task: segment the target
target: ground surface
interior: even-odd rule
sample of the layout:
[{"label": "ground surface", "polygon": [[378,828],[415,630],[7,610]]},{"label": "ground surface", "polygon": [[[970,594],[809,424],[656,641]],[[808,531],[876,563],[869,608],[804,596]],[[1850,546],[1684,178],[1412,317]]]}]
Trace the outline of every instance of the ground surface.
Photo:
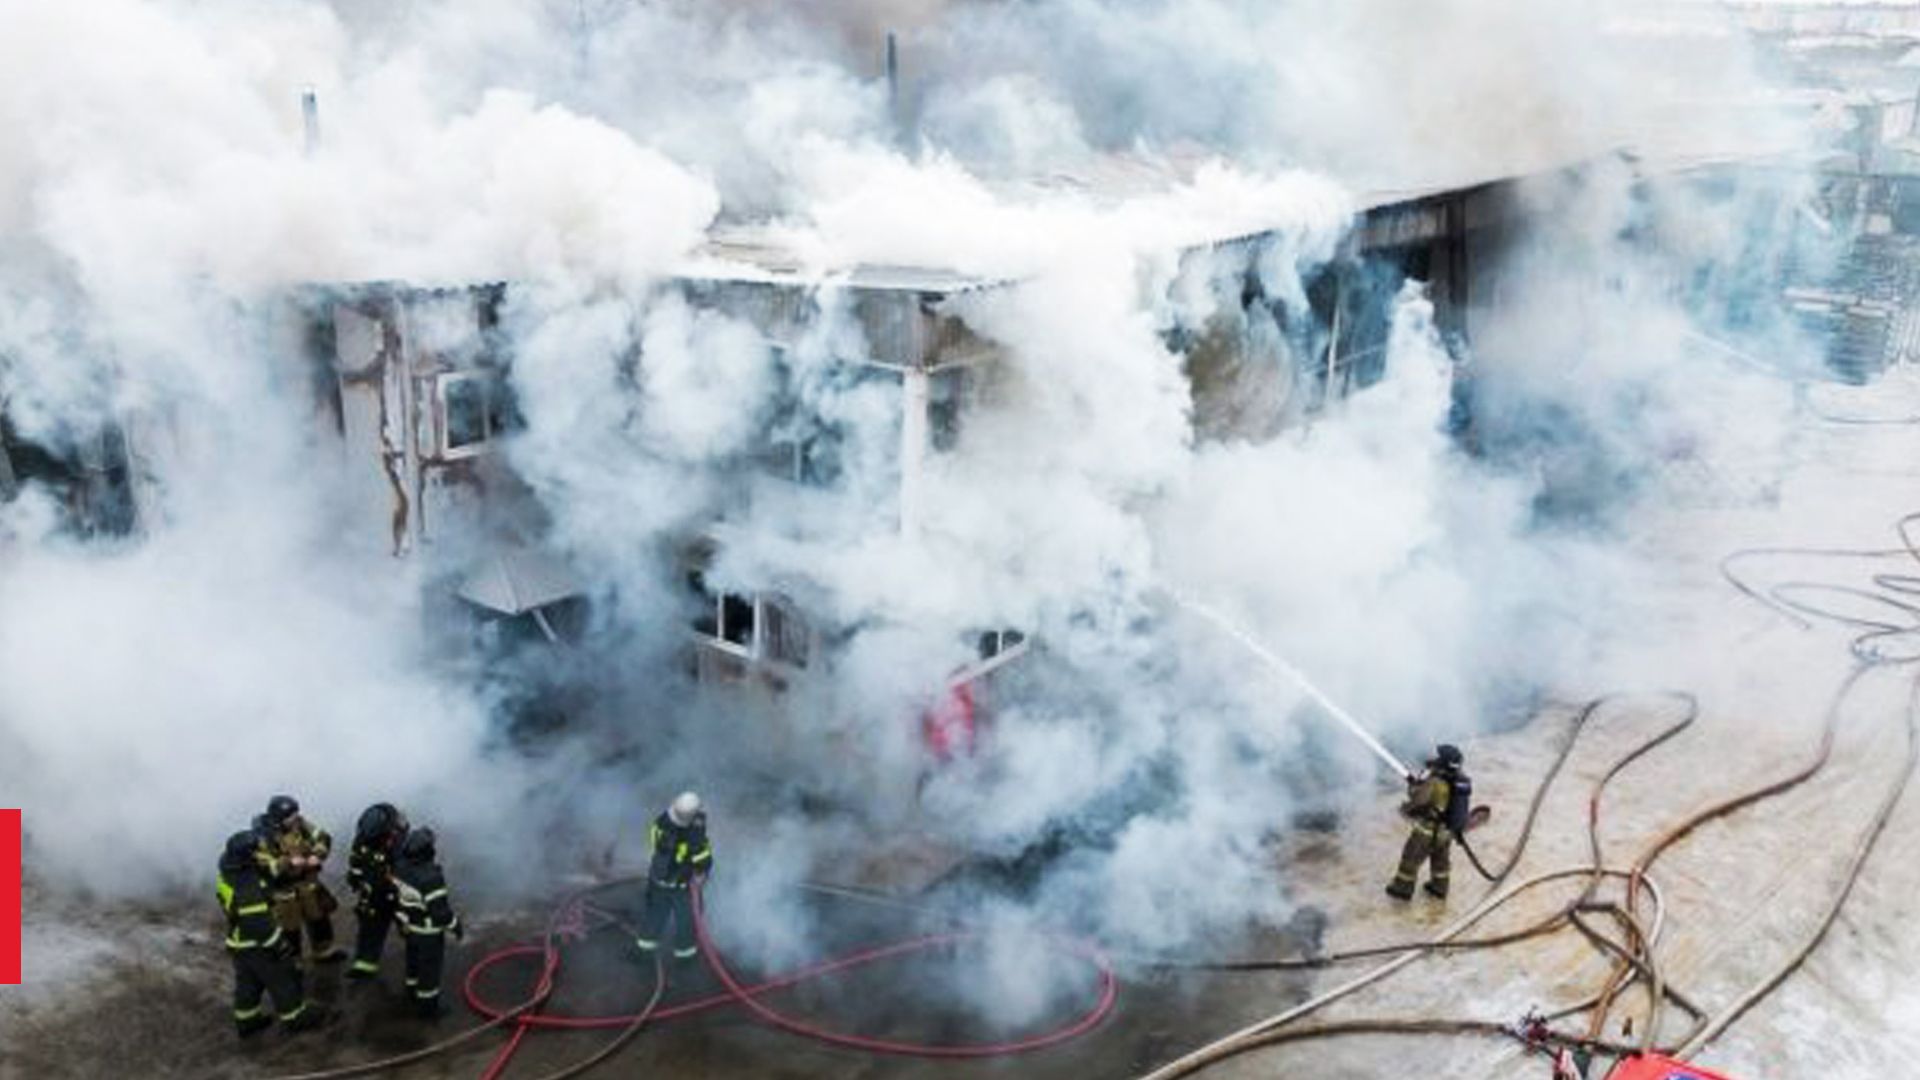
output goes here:
[{"label": "ground surface", "polygon": [[[1777,462],[1681,463],[1739,498],[1662,507],[1637,527],[1655,574],[1645,589],[1616,600],[1645,635],[1595,657],[1593,681],[1578,694],[1637,691],[1597,713],[1544,806],[1541,827],[1515,876],[1586,863],[1585,800],[1613,761],[1678,717],[1676,706],[1651,692],[1681,688],[1699,696],[1703,712],[1691,730],[1626,770],[1611,786],[1602,810],[1607,859],[1626,863],[1673,820],[1792,771],[1812,756],[1829,703],[1855,664],[1847,646],[1857,632],[1826,625],[1802,629],[1728,587],[1718,570],[1729,551],[1758,546],[1898,548],[1895,519],[1920,505],[1920,429],[1911,424],[1832,424],[1810,417]],[[1902,766],[1904,713],[1913,687],[1910,666],[1872,670],[1846,699],[1832,763],[1805,787],[1706,828],[1668,854],[1655,870],[1671,907],[1663,955],[1669,978],[1713,1011],[1763,977],[1806,939],[1840,882],[1846,855]],[[1920,884],[1920,791],[1902,802],[1838,923],[1803,970],[1698,1058],[1740,1077],[1870,1078],[1913,1075],[1920,1052],[1920,935],[1909,899]],[[1379,1016],[1513,1019],[1529,1008],[1570,1005],[1597,989],[1607,969],[1583,944],[1565,935],[1492,953],[1426,959],[1327,1011],[1326,1020]],[[1545,1077],[1546,1066],[1509,1045],[1468,1040],[1360,1038],[1254,1053],[1205,1074],[1217,1078],[1310,1074],[1327,1080],[1398,1075],[1401,1068],[1458,1080]],[[1330,863],[1299,875],[1303,897],[1323,904],[1331,918],[1330,949],[1433,933],[1447,920],[1430,905],[1397,910],[1376,902],[1376,878],[1399,829],[1382,807],[1356,815],[1354,832]],[[1547,710],[1526,729],[1467,743],[1479,793],[1504,811],[1478,840],[1489,860],[1508,851],[1517,806],[1544,773],[1566,729],[1570,709]],[[1874,572],[1912,572],[1913,566],[1794,555],[1741,563],[1767,582],[1816,581],[1891,595],[1873,581]],[[1895,418],[1920,415],[1913,384],[1897,378],[1867,392],[1818,394],[1812,404],[1830,414]],[[1494,921],[1488,933],[1516,926],[1565,899],[1563,891]],[[1871,616],[1913,626],[1913,615],[1869,603]],[[1619,1038],[1621,1019],[1644,1014],[1636,993],[1607,1032]],[[1225,1035],[1231,1025],[1206,1022],[1194,1035]],[[1337,983],[1349,971],[1316,980],[1315,992]]]},{"label": "ground surface", "polygon": [[[182,1076],[255,1077],[296,1074],[408,1052],[476,1023],[463,1006],[431,1025],[405,1016],[396,956],[392,951],[380,986],[345,985],[335,969],[310,978],[313,995],[340,1016],[323,1032],[289,1036],[275,1031],[236,1051],[226,1017],[226,975],[212,929],[179,938],[151,960],[113,961],[78,982],[90,991],[48,996],[8,1012],[0,1077]],[[1175,1019],[1200,1011],[1229,1021],[1254,1018],[1285,986],[1265,988],[1257,998],[1213,979],[1126,985],[1116,1010],[1097,1035],[1018,1059],[955,1065],[867,1055],[821,1046],[766,1027],[733,1007],[664,1022],[629,1045],[605,1074],[746,1077],[1016,1075],[1127,1076],[1168,1055],[1186,1039]],[[784,993],[774,999],[785,1012],[870,1035],[911,1040],[963,1042],[1019,1035],[1018,1031],[993,1031],[939,997],[940,971],[959,977],[979,958],[964,947],[911,957],[912,980],[883,965]],[[569,1013],[621,1015],[641,1005],[651,987],[651,968],[637,960],[627,935],[609,926],[568,947],[564,986],[552,1008]],[[917,915],[824,898],[820,914],[827,947],[855,949],[940,928]],[[511,1076],[541,1076],[588,1057],[618,1031],[548,1033],[527,1040],[514,1059]],[[498,921],[457,948],[447,985],[458,987],[471,963],[495,948],[536,938],[541,917],[529,912],[524,918]],[[417,1077],[481,1076],[504,1040],[488,1035],[433,1062],[386,1074]],[[667,1006],[714,994],[721,989],[711,974],[696,964],[671,968]],[[509,1004],[524,995],[531,962],[505,965],[478,984],[494,999]],[[1089,968],[1075,1007],[1083,1009],[1095,1000],[1096,979]],[[632,893],[616,890],[605,899],[616,910],[633,903]]]},{"label": "ground surface", "polygon": [[[1697,693],[1703,709],[1694,728],[1620,775],[1603,806],[1608,861],[1625,861],[1673,819],[1790,770],[1811,753],[1830,699],[1852,666],[1847,633],[1832,627],[1800,628],[1726,587],[1717,563],[1731,549],[1760,545],[1875,547],[1897,543],[1891,522],[1920,501],[1920,426],[1838,425],[1810,420],[1785,452],[1785,482],[1771,484],[1772,462],[1676,464],[1706,470],[1736,497],[1663,507],[1638,530],[1654,573],[1644,590],[1614,601],[1647,632],[1594,658],[1592,685],[1566,688],[1524,728],[1465,742],[1481,798],[1499,808],[1477,843],[1490,862],[1509,851],[1525,800],[1550,765],[1584,696],[1626,690],[1591,721],[1549,797],[1519,876],[1586,861],[1585,800],[1615,759],[1677,717],[1664,688]],[[151,909],[72,907],[33,919],[27,938],[29,988],[0,995],[0,1077],[275,1076],[409,1050],[474,1022],[461,1007],[430,1028],[399,1016],[397,958],[390,954],[384,986],[345,993],[332,974],[316,979],[316,995],[340,1008],[342,1019],[322,1034],[290,1038],[275,1033],[239,1054],[226,1027],[226,976],[215,929],[191,899]],[[1730,1000],[1801,942],[1838,882],[1843,857],[1898,768],[1908,674],[1893,667],[1869,673],[1846,703],[1832,765],[1805,788],[1704,830],[1666,857],[1656,875],[1670,902],[1664,956],[1668,977],[1711,1008]],[[985,1063],[931,1063],[835,1051],[768,1028],[734,1008],[673,1021],[640,1035],[605,1075],[752,1077],[1132,1076],[1352,975],[1350,970],[1301,975],[1154,973],[1128,968],[1116,1013],[1092,1036],[1029,1057]],[[1803,972],[1702,1056],[1739,1077],[1869,1078],[1912,1075],[1920,1046],[1920,936],[1909,899],[1920,889],[1920,795],[1905,801],[1838,925]],[[1356,791],[1341,834],[1289,834],[1276,847],[1276,884],[1327,917],[1327,949],[1425,937],[1475,900],[1480,888],[1463,864],[1453,905],[1388,903],[1379,892],[1403,834],[1384,792]],[[1433,1016],[1511,1020],[1529,1007],[1568,1004],[1595,988],[1607,969],[1579,942],[1563,936],[1493,953],[1426,959],[1328,1011],[1327,1018]],[[930,990],[977,958],[965,951],[911,959],[913,980],[883,966],[779,995],[780,1008],[863,1033],[939,1041],[998,1036]],[[1544,1066],[1499,1042],[1371,1037],[1254,1053],[1206,1073],[1215,1078],[1310,1074],[1320,1080],[1417,1074],[1431,1078],[1543,1078]],[[560,1008],[622,1012],[642,1000],[648,977],[619,933],[606,930],[571,950]],[[831,944],[862,945],[928,930],[924,915],[822,896],[818,915]],[[529,1039],[509,1076],[538,1076],[589,1055],[613,1034],[590,1031]],[[537,932],[538,911],[485,916],[456,956],[449,987],[480,954]],[[1773,580],[1803,578],[1874,587],[1863,567],[1814,558],[1769,563]],[[1888,416],[1920,411],[1920,393],[1900,383],[1822,403]],[[479,1077],[501,1043],[490,1035],[406,1076]],[[678,976],[669,1003],[714,990],[711,976],[695,969]],[[1545,893],[1488,928],[1511,926],[1565,898]],[[1305,945],[1305,938],[1277,933],[1246,947],[1269,955]],[[503,1002],[518,992],[509,968],[487,986]],[[1610,1030],[1643,1011],[1633,995]],[[1748,485],[1728,472],[1743,466],[1764,479]],[[29,912],[56,905],[30,895]]]}]

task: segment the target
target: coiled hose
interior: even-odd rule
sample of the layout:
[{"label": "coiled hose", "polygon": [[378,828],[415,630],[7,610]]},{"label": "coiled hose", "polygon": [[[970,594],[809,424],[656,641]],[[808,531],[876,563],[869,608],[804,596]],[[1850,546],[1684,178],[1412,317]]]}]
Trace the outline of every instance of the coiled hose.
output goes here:
[{"label": "coiled hose", "polygon": [[[1047,1031],[1017,1039],[966,1043],[926,1043],[887,1039],[836,1030],[795,1018],[766,1004],[763,999],[772,992],[847,970],[913,954],[987,940],[990,935],[982,931],[960,931],[925,935],[841,956],[753,985],[742,984],[712,938],[700,890],[696,884],[693,902],[695,932],[708,968],[724,988],[724,992],[660,1008],[658,982],[653,1000],[638,1013],[614,1015],[564,1015],[521,1006],[513,1017],[517,1032],[484,1080],[495,1080],[523,1035],[534,1029],[623,1029],[622,1038],[573,1070],[553,1075],[572,1076],[611,1055],[642,1026],[736,1004],[770,1025],[814,1041],[869,1053],[933,1059],[976,1059],[1015,1056],[1050,1047],[1082,1036],[1101,1024],[1118,1000],[1118,980],[1109,961],[1091,945],[1056,937],[1044,939],[1048,947],[1086,963],[1096,973],[1094,1001],[1083,1013]],[[546,956],[541,946],[512,946],[485,956],[468,971],[462,994],[471,1009],[497,1024],[515,1011],[488,1001],[478,986],[486,971],[523,957]]]},{"label": "coiled hose", "polygon": [[[1920,563],[1920,542],[1914,534],[1920,513],[1911,513],[1894,523],[1902,546],[1890,549],[1770,548],[1736,551],[1721,561],[1721,572],[1736,589],[1808,629],[1821,619],[1860,630],[1849,646],[1859,662],[1830,699],[1820,737],[1808,762],[1783,777],[1715,803],[1681,820],[1650,843],[1624,874],[1628,883],[1626,905],[1594,905],[1591,895],[1601,876],[1623,873],[1602,867],[1601,804],[1603,790],[1622,770],[1690,725],[1697,710],[1688,696],[1688,715],[1614,763],[1598,782],[1589,802],[1590,866],[1538,876],[1505,893],[1493,892],[1465,917],[1426,942],[1353,950],[1317,958],[1196,965],[1210,970],[1275,970],[1313,967],[1399,952],[1394,960],[1295,1007],[1208,1044],[1148,1074],[1143,1080],[1171,1080],[1260,1047],[1317,1038],[1359,1034],[1540,1036],[1486,1021],[1415,1018],[1359,1021],[1309,1028],[1290,1027],[1292,1022],[1376,982],[1423,955],[1449,949],[1494,947],[1546,933],[1561,923],[1575,927],[1619,961],[1598,995],[1544,1018],[1551,1021],[1591,1011],[1587,1036],[1578,1040],[1547,1031],[1548,1044],[1576,1043],[1609,1053],[1646,1052],[1658,1038],[1661,1005],[1670,999],[1695,1017],[1695,1024],[1670,1052],[1682,1056],[1696,1055],[1784,982],[1812,955],[1839,916],[1920,764],[1920,674],[1913,678],[1903,718],[1906,750],[1901,767],[1851,851],[1845,874],[1807,938],[1774,970],[1718,1012],[1710,1015],[1663,980],[1652,955],[1659,931],[1640,931],[1637,910],[1642,890],[1658,895],[1648,871],[1660,858],[1703,825],[1778,796],[1812,779],[1829,764],[1843,704],[1870,668],[1920,660],[1885,647],[1889,638],[1920,630],[1920,605],[1858,588],[1795,580],[1760,590],[1733,571],[1736,562],[1766,556],[1882,560],[1901,556]],[[1555,915],[1522,930],[1490,938],[1456,941],[1459,934],[1522,890],[1547,878],[1582,873],[1593,875],[1585,894]],[[1642,977],[1650,983],[1649,1015],[1637,1046],[1626,1048],[1598,1039],[1614,1001],[1629,983]],[[1541,799],[1599,702],[1582,711],[1566,745],[1537,792],[1515,849],[1497,875],[1473,860],[1477,870],[1496,883],[1512,869],[1534,825]],[[1877,604],[1908,617],[1904,624],[1831,609],[1802,598],[1809,595],[1842,596]],[[1870,579],[1877,588],[1903,596],[1920,596],[1920,574],[1879,573]],[[1604,909],[1628,929],[1625,948],[1598,933],[1583,915]]]}]

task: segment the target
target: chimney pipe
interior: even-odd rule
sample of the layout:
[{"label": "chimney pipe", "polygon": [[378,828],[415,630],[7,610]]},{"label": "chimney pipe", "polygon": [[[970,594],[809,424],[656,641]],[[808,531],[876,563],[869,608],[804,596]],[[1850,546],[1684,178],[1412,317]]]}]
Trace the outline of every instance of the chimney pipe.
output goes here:
[{"label": "chimney pipe", "polygon": [[312,157],[319,148],[320,136],[318,107],[316,90],[309,86],[302,90],[301,103],[304,134],[304,151],[307,156]]},{"label": "chimney pipe", "polygon": [[888,31],[885,40],[885,73],[887,85],[887,98],[889,118],[897,139],[904,137],[904,125],[899,93],[897,40],[894,31]]}]

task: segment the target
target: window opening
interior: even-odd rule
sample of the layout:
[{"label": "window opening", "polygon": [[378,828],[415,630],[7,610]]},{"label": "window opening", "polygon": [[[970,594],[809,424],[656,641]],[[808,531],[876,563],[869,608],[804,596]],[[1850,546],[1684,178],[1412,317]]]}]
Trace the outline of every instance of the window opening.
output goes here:
[{"label": "window opening", "polygon": [[486,375],[475,373],[458,373],[441,376],[438,381],[442,426],[441,450],[450,455],[475,452],[490,438],[495,415]]},{"label": "window opening", "polygon": [[989,660],[1021,644],[1026,639],[1021,631],[1009,629],[985,631],[979,635],[977,646],[980,660]]},{"label": "window opening", "polygon": [[939,369],[930,373],[928,387],[928,419],[929,443],[932,449],[939,452],[949,451],[957,445],[960,436],[963,413],[972,387],[974,375],[970,368],[956,365]]},{"label": "window opening", "polygon": [[755,606],[750,599],[735,594],[727,593],[719,595],[717,602],[718,636],[723,640],[742,647],[751,647],[755,625]]}]

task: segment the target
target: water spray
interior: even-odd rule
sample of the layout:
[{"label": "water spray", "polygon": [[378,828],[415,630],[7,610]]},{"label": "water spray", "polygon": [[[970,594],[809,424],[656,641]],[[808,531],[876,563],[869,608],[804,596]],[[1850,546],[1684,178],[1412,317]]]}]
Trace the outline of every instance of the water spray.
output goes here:
[{"label": "water spray", "polygon": [[1180,607],[1205,619],[1230,636],[1263,662],[1292,681],[1353,734],[1375,755],[1404,779],[1411,779],[1416,773],[1392,753],[1354,717],[1330,698],[1299,669],[1274,653],[1245,631],[1208,606],[1175,593],[1172,598]]}]

